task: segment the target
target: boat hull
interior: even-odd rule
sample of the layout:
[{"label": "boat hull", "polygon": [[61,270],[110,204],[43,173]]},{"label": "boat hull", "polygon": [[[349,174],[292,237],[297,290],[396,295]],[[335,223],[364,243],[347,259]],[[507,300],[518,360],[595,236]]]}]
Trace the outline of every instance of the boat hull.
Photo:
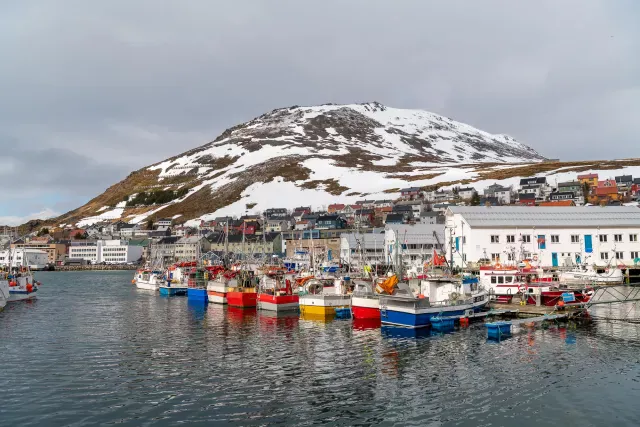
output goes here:
[{"label": "boat hull", "polygon": [[26,291],[11,290],[9,294],[9,297],[8,302],[12,302],[28,300],[32,300],[37,298],[36,291],[29,292],[25,290]]},{"label": "boat hull", "polygon": [[187,288],[185,287],[171,287],[161,286],[160,288],[159,286],[159,291],[160,295],[167,296],[187,295]]},{"label": "boat hull", "polygon": [[187,291],[187,296],[189,301],[199,301],[205,303],[209,302],[208,301],[208,294],[206,289],[202,289],[190,288]]},{"label": "boat hull", "polygon": [[346,295],[302,295],[299,299],[300,310],[302,314],[314,316],[335,316],[335,308],[346,308],[350,307],[350,297]]},{"label": "boat hull", "polygon": [[447,306],[435,306],[419,307],[419,303],[417,300],[415,308],[410,306],[406,299],[396,302],[391,298],[381,302],[381,322],[384,324],[409,327],[410,328],[422,328],[431,326],[431,319],[435,317],[463,316],[480,311],[487,305],[488,299],[485,294],[479,300],[473,303]]},{"label": "boat hull", "polygon": [[379,298],[375,297],[370,298],[353,296],[351,301],[351,305],[352,315],[354,319],[375,319],[380,320],[380,309]]},{"label": "boat hull", "polygon": [[[563,300],[562,295],[563,293],[572,292],[570,291],[564,291],[560,290],[558,291],[543,291],[541,294],[541,304],[548,307],[556,306],[558,302]],[[590,297],[587,295],[580,292],[573,291],[574,295],[575,301],[570,303],[566,303],[566,305],[579,304],[585,303],[589,301]],[[529,294],[527,298],[527,304],[532,305],[536,305],[536,296]]]},{"label": "boat hull", "polygon": [[217,304],[224,304],[224,305],[228,304],[226,293],[219,292],[213,291],[207,291],[207,294],[209,302]]},{"label": "boat hull", "polygon": [[136,281],[136,286],[138,289],[155,291],[158,290],[158,285],[154,283],[150,283],[146,282]]},{"label": "boat hull", "polygon": [[231,291],[227,293],[226,297],[228,305],[234,307],[248,308],[257,307],[257,292]]},{"label": "boat hull", "polygon": [[260,294],[258,297],[258,307],[262,310],[266,310],[278,312],[289,311],[294,311],[298,310],[299,306],[299,295],[283,295],[277,296],[266,294]]}]

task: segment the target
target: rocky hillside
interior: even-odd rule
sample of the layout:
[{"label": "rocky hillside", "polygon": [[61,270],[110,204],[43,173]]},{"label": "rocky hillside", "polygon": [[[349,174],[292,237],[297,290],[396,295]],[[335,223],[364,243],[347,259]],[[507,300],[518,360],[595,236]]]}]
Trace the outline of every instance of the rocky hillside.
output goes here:
[{"label": "rocky hillside", "polygon": [[[270,207],[319,206],[338,201],[351,202],[361,198],[394,197],[402,187],[413,186],[428,187],[488,180],[495,174],[502,178],[558,168],[558,164],[550,163],[533,149],[505,135],[493,135],[448,118],[424,111],[389,108],[377,103],[352,105],[329,105],[278,109],[227,130],[210,143],[135,172],[85,205],[54,220],[55,224],[87,224],[101,220],[121,218],[130,222],[141,222],[151,215],[158,217],[180,217],[184,220],[230,214],[240,215],[247,211],[260,211]],[[588,169],[594,165],[578,162],[575,167]]]}]

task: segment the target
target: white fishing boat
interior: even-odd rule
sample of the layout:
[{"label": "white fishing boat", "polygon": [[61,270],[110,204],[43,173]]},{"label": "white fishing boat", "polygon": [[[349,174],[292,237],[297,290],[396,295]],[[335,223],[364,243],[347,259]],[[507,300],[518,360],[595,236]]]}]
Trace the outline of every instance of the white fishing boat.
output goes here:
[{"label": "white fishing boat", "polygon": [[575,285],[589,285],[593,284],[610,285],[622,284],[624,280],[624,276],[621,270],[615,267],[610,267],[600,274],[591,266],[584,265],[580,265],[569,271],[562,272],[559,277],[559,282],[564,284]]},{"label": "white fishing boat", "polygon": [[134,279],[137,289],[157,291],[164,280],[164,271],[157,269],[143,269],[136,271],[136,275]]},{"label": "white fishing boat", "polygon": [[38,282],[35,281],[32,274],[27,270],[16,272],[8,277],[9,281],[9,297],[8,302],[28,300],[35,299],[38,288]]},{"label": "white fishing boat", "polygon": [[8,301],[9,297],[9,286],[8,281],[1,278],[0,279],[0,311],[2,311],[6,305]]}]

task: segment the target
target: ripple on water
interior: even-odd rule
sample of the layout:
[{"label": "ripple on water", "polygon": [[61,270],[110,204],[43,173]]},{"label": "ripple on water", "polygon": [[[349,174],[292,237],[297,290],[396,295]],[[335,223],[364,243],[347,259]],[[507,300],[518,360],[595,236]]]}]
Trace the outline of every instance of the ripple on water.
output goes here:
[{"label": "ripple on water", "polygon": [[227,425],[361,425],[444,426],[635,425],[640,412],[635,401],[640,390],[639,347],[640,335],[638,326],[600,321],[586,327],[552,327],[546,330],[519,330],[515,336],[498,344],[486,342],[485,328],[478,324],[451,334],[408,336],[404,330],[371,328],[348,321],[321,323],[290,316],[277,317],[254,311],[241,311],[213,305],[205,307],[188,303],[185,298],[164,298],[132,288],[127,273],[41,273],[39,279],[45,283],[35,303],[10,305],[0,316],[0,354],[5,362],[0,374],[0,425],[40,426],[85,425],[175,425],[179,423]]}]

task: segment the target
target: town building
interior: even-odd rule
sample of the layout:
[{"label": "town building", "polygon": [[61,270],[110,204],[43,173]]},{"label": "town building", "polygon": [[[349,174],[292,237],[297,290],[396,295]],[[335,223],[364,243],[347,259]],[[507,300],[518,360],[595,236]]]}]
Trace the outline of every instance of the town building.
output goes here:
[{"label": "town building", "polygon": [[456,206],[448,208],[445,232],[447,249],[447,259],[453,259],[454,265],[460,267],[483,260],[489,260],[494,263],[509,264],[513,265],[524,259],[533,260],[545,267],[569,265],[580,263],[594,264],[601,267],[618,264],[632,265],[640,252],[640,209],[633,207],[538,207],[534,208],[513,206],[505,207],[468,207]]},{"label": "town building", "polygon": [[340,258],[342,263],[350,264],[352,267],[361,268],[365,265],[377,265],[386,264],[385,243],[385,234],[383,230],[377,233],[346,233],[341,235]]},{"label": "town building", "polygon": [[506,187],[495,183],[485,188],[484,193],[483,192],[485,198],[496,198],[500,204],[508,205],[512,203],[512,187]]},{"label": "town building", "polygon": [[69,258],[74,259],[82,259],[90,263],[95,264],[105,263],[110,264],[120,264],[136,262],[142,258],[143,248],[139,246],[130,245],[126,240],[97,240],[95,241],[72,241],[69,247]]},{"label": "town building", "polygon": [[582,184],[586,183],[591,187],[597,187],[598,185],[598,178],[599,180],[598,174],[590,173],[589,174],[585,174],[579,175],[577,177],[578,181]]},{"label": "town building", "polygon": [[633,179],[632,175],[623,175],[621,176],[617,176],[615,177],[615,181],[620,192],[624,192],[629,191],[630,188],[633,183]]},{"label": "town building", "polygon": [[429,211],[426,210],[421,213],[419,222],[422,224],[444,224],[444,215],[441,213],[443,212]]},{"label": "town building", "polygon": [[154,224],[158,227],[171,227],[173,223],[173,220],[170,218],[164,218],[160,219]]},{"label": "town building", "polygon": [[202,236],[190,236],[188,237],[182,237],[175,242],[175,247],[174,256],[176,261],[189,261],[197,259],[201,254],[211,251],[211,244],[208,239]]},{"label": "town building", "polygon": [[412,200],[418,198],[421,193],[421,191],[420,187],[410,187],[408,188],[404,188],[400,190],[401,198],[405,199],[406,200]]},{"label": "town building", "polygon": [[28,242],[13,243],[10,247],[13,249],[23,249],[44,251],[47,255],[47,264],[54,265],[58,265],[63,263],[66,256],[67,249],[65,244],[42,242],[33,239]]},{"label": "town building", "polygon": [[210,235],[207,239],[209,242],[210,250],[216,252],[224,252],[226,244],[230,253],[241,254],[245,254],[246,256],[270,254],[282,254],[282,233],[267,233],[264,235],[248,235],[243,237],[242,235],[229,235],[226,243],[223,234],[217,235]]},{"label": "town building", "polygon": [[48,265],[48,254],[44,251],[36,249],[26,249],[12,249],[0,251],[0,267],[8,268],[10,263],[12,268],[27,266],[33,270],[42,270]]},{"label": "town building", "polygon": [[149,259],[154,263],[161,263],[165,265],[175,262],[175,248],[176,244],[180,237],[175,236],[171,236],[160,239],[157,243],[150,244],[150,255]]},{"label": "town building", "polygon": [[322,229],[340,229],[345,228],[347,223],[345,219],[339,215],[334,214],[332,215],[322,215],[318,217],[316,223],[315,228]]},{"label": "town building", "polygon": [[607,203],[611,201],[618,201],[622,199],[622,197],[619,193],[616,181],[612,179],[608,179],[603,181],[598,181],[598,186],[594,190],[593,195],[590,201],[598,204],[603,203]]},{"label": "town building", "polygon": [[385,234],[386,262],[391,265],[401,259],[406,267],[422,267],[425,262],[429,262],[433,258],[434,251],[439,255],[444,249],[444,224],[407,224],[395,225],[386,226]]},{"label": "town building", "polygon": [[518,195],[518,204],[524,206],[535,206],[538,199],[534,193],[523,193]]},{"label": "town building", "polygon": [[475,188],[471,187],[465,187],[463,188],[459,188],[458,191],[458,197],[463,200],[467,200],[467,201],[472,199],[474,193],[476,193],[476,192]]}]

